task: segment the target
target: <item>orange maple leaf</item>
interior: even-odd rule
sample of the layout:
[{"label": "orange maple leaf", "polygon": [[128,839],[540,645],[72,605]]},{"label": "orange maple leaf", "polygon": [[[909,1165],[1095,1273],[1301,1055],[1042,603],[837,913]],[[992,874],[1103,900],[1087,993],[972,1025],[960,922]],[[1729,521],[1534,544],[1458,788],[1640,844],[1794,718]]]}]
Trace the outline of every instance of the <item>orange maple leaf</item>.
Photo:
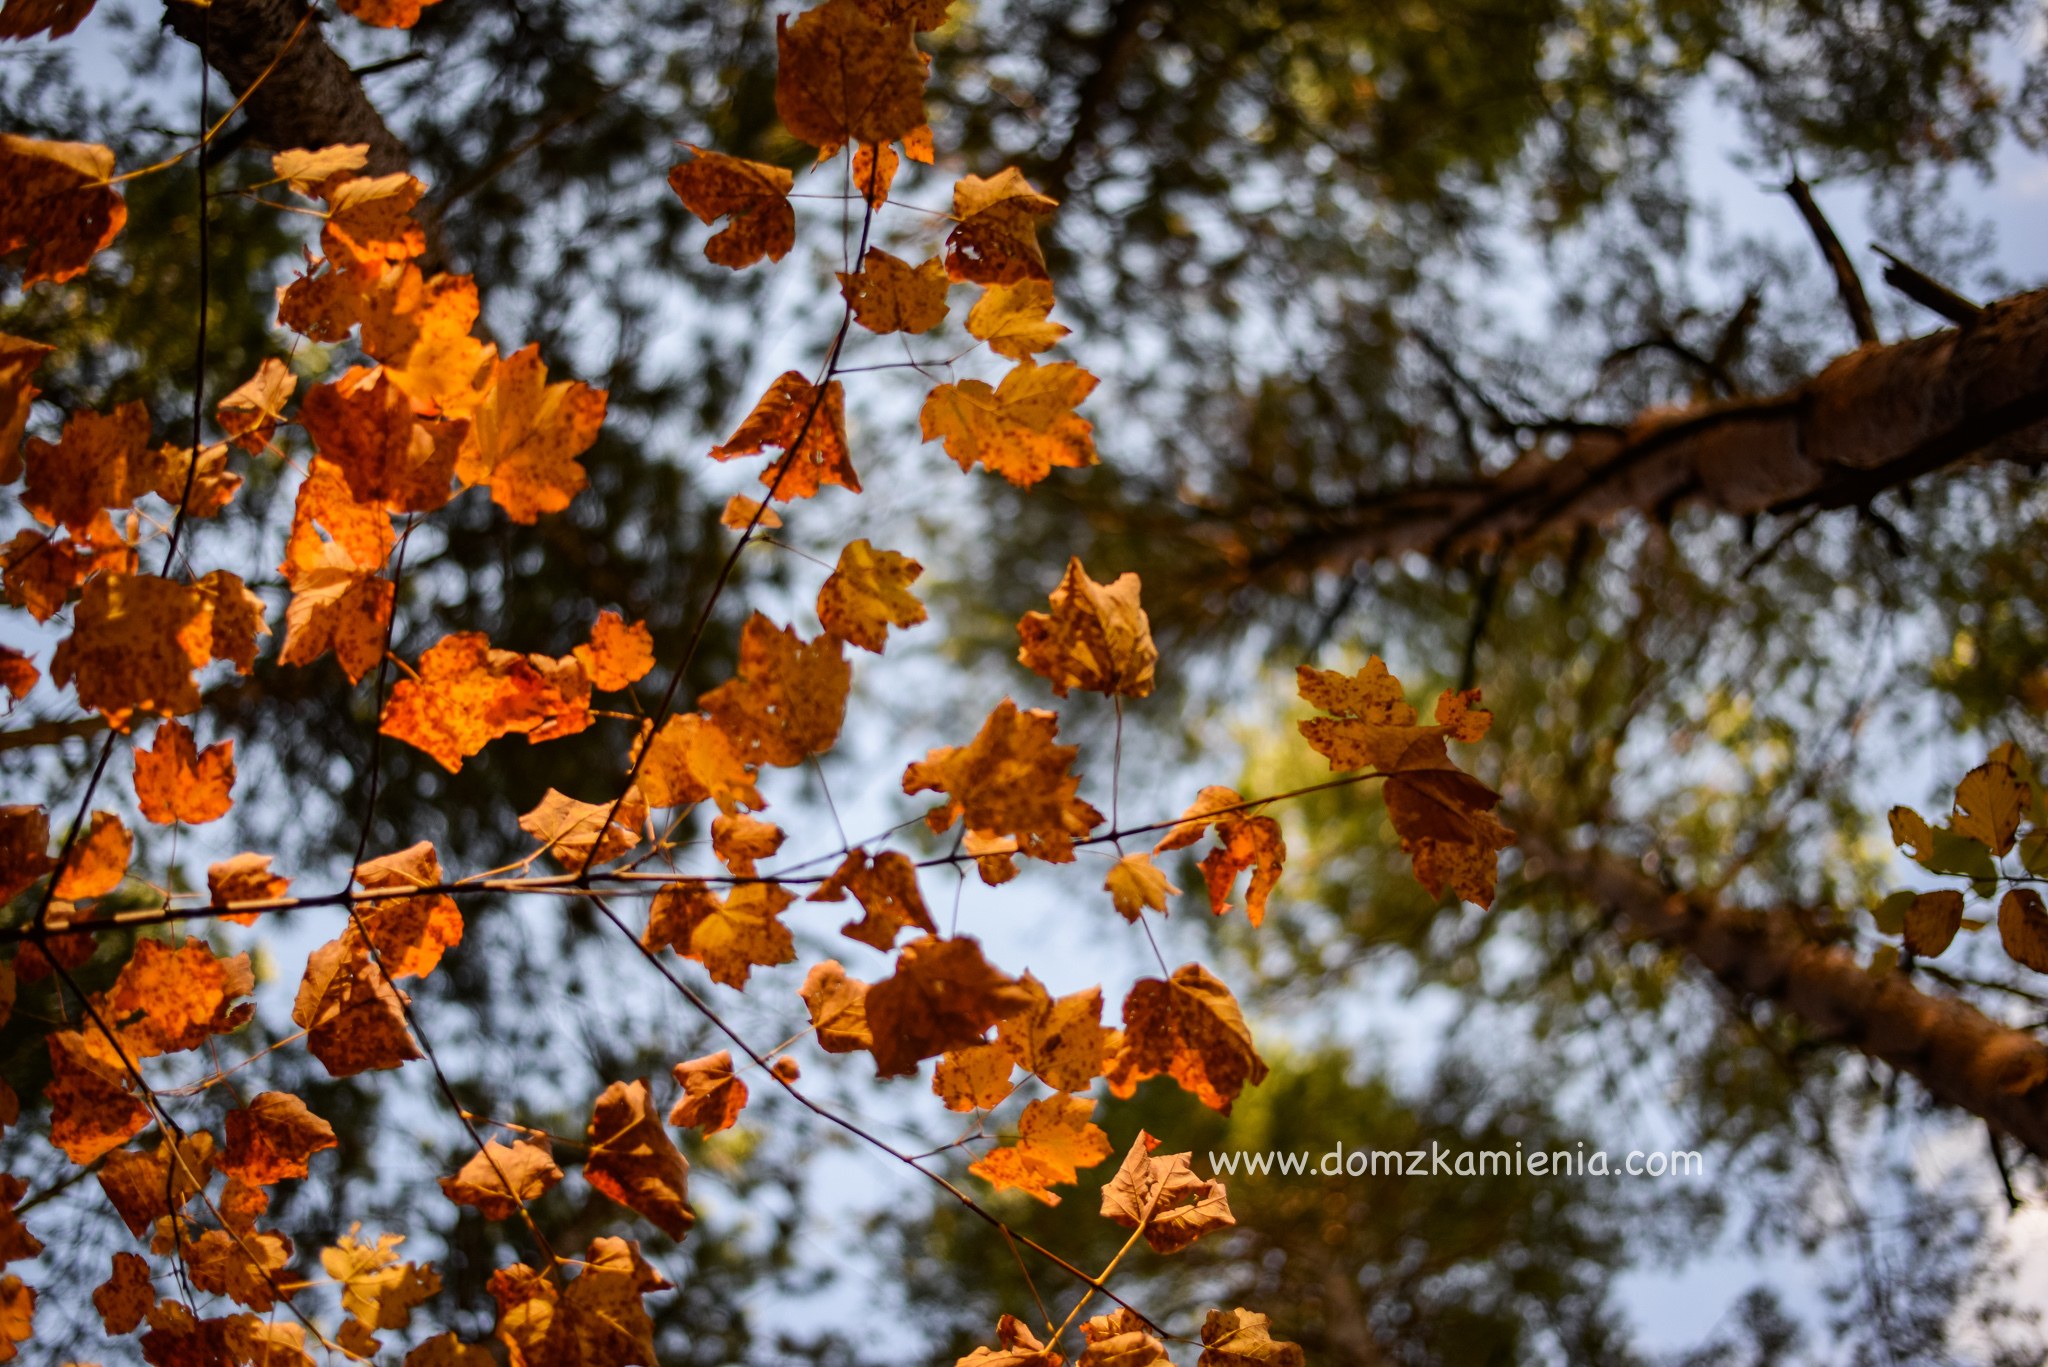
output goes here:
[{"label": "orange maple leaf", "polygon": [[1031,996],[1016,981],[987,963],[976,940],[963,936],[948,938],[925,936],[900,950],[893,976],[871,986],[866,993],[866,1012],[879,1077],[914,1073],[920,1060],[981,1042],[988,1027],[1031,1005]]},{"label": "orange maple leaf", "polygon": [[1142,698],[1151,694],[1158,655],[1152,639],[1148,617],[1140,604],[1141,582],[1138,574],[1127,572],[1108,585],[1091,579],[1078,557],[1072,557],[1059,585],[1049,595],[1052,612],[1029,612],[1018,622],[1019,662],[1051,682],[1056,696],[1065,697],[1071,688]]},{"label": "orange maple leaf", "polygon": [[22,285],[46,281],[61,283],[84,273],[92,257],[110,244],[126,221],[127,208],[119,193],[107,184],[114,171],[114,154],[106,147],[92,144],[46,141],[0,133],[0,181],[9,187],[0,205],[0,256],[27,247]]},{"label": "orange maple leaf", "polygon": [[770,487],[770,500],[792,501],[814,496],[824,484],[833,484],[858,494],[862,488],[850,459],[845,427],[843,387],[836,379],[818,389],[799,372],[789,371],[778,377],[729,439],[708,453],[719,462],[759,453],[769,447],[781,448],[786,454],[763,471],[761,482]]},{"label": "orange maple leaf", "polygon": [[561,511],[588,485],[588,476],[577,458],[595,442],[606,411],[607,393],[574,380],[547,384],[547,371],[534,344],[498,361],[492,382],[473,415],[472,440],[463,446],[455,471],[466,485],[488,484],[493,499],[513,521],[531,525],[542,514]]},{"label": "orange maple leaf", "polygon": [[976,378],[940,385],[930,390],[920,414],[923,441],[942,440],[946,451],[964,471],[978,462],[1021,488],[1044,479],[1053,468],[1085,468],[1099,463],[1091,424],[1072,411],[1096,386],[1097,378],[1068,361],[1041,366],[1027,358],[1007,373],[995,388]]},{"label": "orange maple leaf", "polygon": [[1256,1086],[1267,1076],[1267,1066],[1257,1053],[1235,999],[1224,984],[1199,964],[1189,963],[1176,970],[1170,979],[1142,979],[1133,986],[1123,1006],[1124,1044],[1108,1074],[1113,1093],[1124,1098],[1132,1095],[1138,1082],[1165,1073],[1213,1109],[1228,1115],[1232,1102],[1245,1086]]},{"label": "orange maple leaf", "polygon": [[923,95],[927,63],[912,42],[910,24],[877,22],[850,0],[829,0],[795,17],[777,16],[778,62],[776,109],[792,135],[828,154],[849,140],[882,144],[900,139],[925,123]]},{"label": "orange maple leaf", "polygon": [[706,1137],[731,1127],[748,1101],[749,1094],[745,1083],[734,1075],[730,1051],[721,1050],[713,1054],[677,1064],[672,1071],[674,1079],[684,1090],[668,1117],[668,1123],[673,1126],[696,1128]]},{"label": "orange maple leaf", "polygon": [[587,1132],[589,1141],[583,1172],[587,1181],[604,1195],[645,1217],[674,1239],[682,1240],[696,1220],[687,1203],[688,1161],[678,1152],[654,1113],[646,1081],[613,1082],[596,1100]]},{"label": "orange maple leaf", "polygon": [[383,733],[422,749],[453,772],[490,741],[511,734],[525,734],[532,743],[577,733],[590,725],[589,679],[576,663],[494,649],[482,632],[467,632],[445,636],[422,655],[415,678],[398,680],[387,699],[380,725]]},{"label": "orange maple leaf", "polygon": [[966,175],[954,187],[954,217],[959,221],[948,237],[945,264],[952,279],[988,285],[1012,285],[1025,280],[1049,280],[1049,274],[1037,237],[1037,222],[1057,209],[1057,201],[1034,190],[1019,169],[1010,166],[992,178]]},{"label": "orange maple leaf", "polygon": [[235,779],[234,742],[229,738],[198,751],[189,729],[175,719],[160,722],[151,749],[135,751],[135,788],[140,809],[145,818],[156,824],[204,824],[225,815],[232,805],[231,789]]},{"label": "orange maple leaf", "polygon": [[694,159],[672,167],[667,182],[688,209],[708,226],[723,216],[730,223],[707,242],[704,253],[711,262],[737,270],[750,266],[764,257],[779,262],[795,244],[795,214],[788,197],[794,185],[792,172],[784,168],[689,146]]},{"label": "orange maple leaf", "polygon": [[731,741],[745,764],[790,767],[833,747],[843,723],[852,674],[839,639],[827,633],[805,643],[791,627],[778,628],[757,610],[743,627],[737,676],[701,697],[700,705]]},{"label": "orange maple leaf", "polygon": [[1079,748],[1054,744],[1059,720],[1053,713],[1037,709],[1023,711],[1006,698],[991,714],[974,740],[964,747],[939,747],[905,769],[902,787],[907,795],[936,790],[951,800],[927,817],[934,832],[946,830],[963,817],[970,832],[1017,838],[1024,853],[1052,862],[1071,862],[1073,841],[1103,821],[1102,814],[1076,796],[1080,779],[1068,770]]}]

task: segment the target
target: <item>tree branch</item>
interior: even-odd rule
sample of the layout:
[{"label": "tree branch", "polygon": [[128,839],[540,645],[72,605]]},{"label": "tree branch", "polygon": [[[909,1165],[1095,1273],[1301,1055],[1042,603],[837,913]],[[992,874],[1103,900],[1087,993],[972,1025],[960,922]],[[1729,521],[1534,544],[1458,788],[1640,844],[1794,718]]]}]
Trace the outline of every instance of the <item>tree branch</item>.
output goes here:
[{"label": "tree branch", "polygon": [[2031,467],[2048,463],[2048,291],[2035,291],[1986,305],[1969,328],[1946,330],[1893,345],[1860,347],[1787,392],[1648,411],[1622,431],[1583,431],[1557,456],[1535,450],[1489,479],[1413,485],[1348,506],[1291,512],[1276,518],[1278,536],[1247,553],[1240,572],[1246,581],[1349,568],[1361,562],[1420,552],[1442,559],[1558,541],[1622,515],[1649,515],[1695,506],[1737,517],[1852,506],[1951,465],[2000,461]]},{"label": "tree branch", "polygon": [[1522,830],[1523,844],[1546,868],[1564,875],[1576,892],[1612,910],[1627,931],[1682,952],[1742,1000],[1762,1000],[1795,1017],[1817,1036],[1846,1045],[1916,1078],[1929,1093],[2010,1135],[2038,1158],[2048,1154],[2048,1044],[1990,1017],[1964,1000],[1925,993],[1901,972],[1873,976],[1845,947],[1819,945],[1800,932],[1790,911],[1759,912],[1727,907],[1706,894],[1671,892],[1632,862],[1602,851],[1568,853],[1548,846],[1541,832]]},{"label": "tree branch", "polygon": [[188,0],[166,0],[163,22],[173,33],[197,46],[203,20],[208,35],[207,60],[240,98],[275,61],[276,66],[242,108],[253,141],[273,149],[316,148],[338,144],[367,144],[369,151],[367,170],[373,175],[406,170],[411,159],[405,144],[389,129],[345,61],[324,39],[317,20],[293,43],[292,36],[309,8],[304,0],[213,0],[204,6]]}]

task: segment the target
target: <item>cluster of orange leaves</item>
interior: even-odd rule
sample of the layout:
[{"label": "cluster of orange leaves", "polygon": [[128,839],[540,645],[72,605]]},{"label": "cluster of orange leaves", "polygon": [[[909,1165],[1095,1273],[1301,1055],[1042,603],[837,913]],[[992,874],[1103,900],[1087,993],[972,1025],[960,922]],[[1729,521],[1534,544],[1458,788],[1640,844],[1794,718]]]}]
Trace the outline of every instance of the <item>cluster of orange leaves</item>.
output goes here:
[{"label": "cluster of orange leaves", "polygon": [[[585,643],[561,658],[501,648],[478,632],[447,635],[410,664],[388,655],[400,528],[477,486],[519,523],[563,510],[587,484],[579,458],[596,440],[607,396],[577,381],[554,381],[532,346],[506,357],[474,334],[480,299],[471,277],[424,271],[419,180],[363,174],[363,147],[279,152],[273,182],[318,209],[321,253],[279,296],[278,322],[308,340],[356,343],[367,362],[307,388],[281,359],[268,360],[214,409],[221,440],[200,450],[155,442],[142,405],[70,415],[57,442],[24,437],[45,345],[0,337],[0,468],[35,523],[0,552],[5,594],[41,622],[71,610],[48,675],[118,732],[160,717],[150,747],[133,746],[135,809],[152,824],[208,823],[232,808],[234,742],[200,745],[181,717],[201,710],[200,673],[217,660],[247,674],[270,627],[265,602],[225,570],[190,579],[142,571],[143,499],[158,498],[176,520],[215,517],[241,488],[230,459],[289,459],[279,433],[295,428],[306,446],[281,572],[290,590],[280,662],[307,666],[330,654],[351,684],[395,662],[379,728],[454,771],[496,739],[559,740],[595,726],[594,694],[630,690],[657,666],[646,626],[602,612]],[[112,983],[50,1039],[49,1141],[95,1174],[112,1210],[155,1258],[176,1257],[192,1287],[238,1307],[217,1317],[157,1291],[149,1259],[124,1250],[92,1298],[110,1334],[137,1333],[150,1363],[307,1362],[306,1328],[275,1316],[303,1285],[288,1234],[262,1226],[273,1184],[304,1179],[338,1136],[295,1095],[266,1091],[226,1114],[221,1135],[175,1127],[143,1079],[147,1060],[207,1047],[250,1021],[250,959],[199,940],[140,939]],[[926,1060],[945,1107],[982,1116],[1034,1084],[1009,1137],[974,1158],[972,1174],[1048,1204],[1111,1154],[1091,1096],[1164,1075],[1220,1112],[1268,1072],[1230,989],[1199,963],[1133,985],[1111,1027],[1100,987],[1062,996],[989,963],[973,937],[939,932],[907,852],[853,848],[804,900],[858,905],[843,934],[895,959],[889,975],[866,983],[831,958],[809,965],[799,996],[821,1051],[868,1054],[879,1077],[916,1074]],[[518,821],[540,856],[595,879],[673,850],[665,835],[706,801],[719,877],[674,875],[652,897],[642,945],[696,962],[715,983],[744,990],[754,969],[794,962],[791,883],[763,870],[786,834],[763,817],[762,771],[803,765],[837,743],[853,677],[847,647],[874,653],[925,618],[915,559],[853,539],[818,592],[815,637],[756,613],[743,626],[736,674],[685,710],[639,725],[623,796],[547,794]],[[958,180],[944,246],[916,266],[875,248],[839,278],[849,320],[872,333],[925,333],[946,317],[954,284],[980,288],[964,324],[1009,370],[932,387],[921,429],[965,470],[978,464],[1019,486],[1098,461],[1090,424],[1074,412],[1096,382],[1075,364],[1037,359],[1065,336],[1036,227],[1056,206],[1014,169]],[[904,769],[903,793],[937,795],[925,818],[993,886],[1017,876],[1019,859],[1071,864],[1078,844],[1117,844],[1103,892],[1126,921],[1165,911],[1177,891],[1154,858],[1214,839],[1200,866],[1212,911],[1227,914],[1241,874],[1250,924],[1261,923],[1287,854],[1278,820],[1226,787],[1209,787],[1142,852],[1080,796],[1079,747],[1058,744],[1059,716],[1003,699],[967,744],[936,749]],[[1487,904],[1506,829],[1490,814],[1498,796],[1449,761],[1445,741],[1478,741],[1490,720],[1471,694],[1446,693],[1427,727],[1377,658],[1355,676],[1302,669],[1303,735],[1338,768],[1386,776],[1386,809],[1423,883]],[[421,1057],[406,990],[462,944],[461,890],[425,842],[357,867],[341,933],[309,955],[291,1013],[308,1053],[334,1078],[398,1068]],[[901,160],[934,163],[917,33],[945,22],[946,0],[832,0],[779,24],[778,110],[822,163],[851,145],[847,176],[870,217],[886,207]],[[110,898],[169,897],[130,874],[134,837],[116,811],[100,810],[54,854],[45,809],[0,807],[0,896],[36,903],[33,931],[0,972],[0,1020],[17,992],[83,964]],[[498,1339],[514,1364],[579,1367],[654,1361],[646,1295],[669,1286],[630,1238],[599,1237],[581,1258],[497,1271]],[[120,232],[126,213],[105,148],[0,138],[0,253],[25,252],[25,283],[72,279]],[[1158,658],[1135,574],[1097,583],[1077,560],[1019,629],[1019,662],[1053,688],[1137,700],[1153,693]],[[760,475],[770,503],[859,488],[834,349],[824,377],[782,374],[712,459],[779,453]],[[614,1081],[592,1103],[581,1179],[675,1240],[691,1230],[687,1168],[645,1080]],[[786,256],[796,243],[791,170],[694,148],[669,181],[706,225],[710,260],[737,269]],[[1099,1193],[1101,1213],[1166,1255],[1234,1224],[1225,1189],[1143,1134]],[[441,1286],[434,1269],[353,1232],[319,1254],[344,1313],[327,1346],[366,1360]],[[517,1219],[566,1176],[545,1134],[510,1126],[439,1183],[447,1199],[487,1220]],[[750,1094],[729,1050],[676,1064],[669,1124],[711,1135],[739,1123]],[[246,924],[293,899],[269,856],[248,853],[211,865],[203,915]],[[1300,1351],[1242,1309],[1208,1313],[1201,1367],[1300,1363]],[[1169,1363],[1150,1322],[1124,1308],[1083,1322],[1082,1367]],[[1058,1367],[1063,1351],[1007,1315],[974,1367]],[[92,0],[5,0],[0,36],[68,32]],[[0,1282],[0,1362],[31,1334],[35,1292],[10,1275]],[[481,1367],[491,1355],[446,1333],[410,1349],[407,1367]],[[0,1264],[41,1250],[13,1213],[26,1188],[0,1177]],[[343,0],[365,22],[403,27],[419,16],[417,0]],[[725,520],[745,535],[781,520],[767,504],[735,496]],[[24,653],[0,657],[0,684],[24,697],[41,675]],[[786,1054],[767,1071],[784,1088],[800,1075]]]}]

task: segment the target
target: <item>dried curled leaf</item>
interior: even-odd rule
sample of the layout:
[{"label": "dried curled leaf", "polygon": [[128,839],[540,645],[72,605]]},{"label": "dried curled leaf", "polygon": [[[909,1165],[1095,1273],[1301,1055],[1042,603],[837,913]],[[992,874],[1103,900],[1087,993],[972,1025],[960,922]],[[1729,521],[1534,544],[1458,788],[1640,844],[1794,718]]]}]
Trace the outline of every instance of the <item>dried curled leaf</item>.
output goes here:
[{"label": "dried curled leaf", "polygon": [[1061,1367],[1065,1360],[1063,1356],[1038,1340],[1028,1327],[1011,1315],[1005,1314],[1000,1317],[997,1328],[997,1339],[1002,1346],[999,1350],[983,1346],[956,1361],[955,1367]]},{"label": "dried curled leaf", "polygon": [[849,543],[840,554],[837,566],[822,587],[815,606],[824,629],[849,643],[878,654],[882,652],[889,626],[905,628],[924,622],[928,617],[924,605],[908,588],[922,573],[922,566],[914,559],[893,551],[876,549],[864,538]]},{"label": "dried curled leaf", "polygon": [[1213,1309],[1208,1312],[1200,1333],[1204,1348],[1196,1367],[1303,1367],[1306,1358],[1298,1344],[1273,1339],[1270,1334],[1270,1319],[1265,1315],[1238,1308],[1228,1312]]},{"label": "dried curled leaf", "polygon": [[587,803],[569,797],[550,787],[538,806],[519,817],[519,827],[542,843],[539,848],[565,869],[577,870],[614,859],[639,845],[647,814],[647,804],[635,786],[618,802]]},{"label": "dried curled leaf", "polygon": [[1235,1224],[1223,1182],[1198,1178],[1192,1170],[1190,1153],[1155,1155],[1161,1141],[1141,1130],[1114,1177],[1102,1188],[1100,1214],[1125,1228],[1142,1229],[1147,1242],[1157,1253],[1168,1254],[1179,1251],[1209,1233]]},{"label": "dried curled leaf", "polygon": [[642,1215],[675,1239],[682,1240],[696,1220],[687,1203],[687,1162],[668,1137],[653,1111],[646,1081],[612,1083],[596,1101],[588,1130],[589,1145],[583,1170],[585,1178],[601,1193]]},{"label": "dried curled leaf", "polygon": [[937,931],[919,891],[915,866],[907,856],[891,851],[870,858],[865,850],[857,848],[848,853],[837,870],[806,900],[825,902],[842,901],[850,890],[866,913],[861,920],[841,927],[844,935],[885,952],[893,949],[899,932],[911,927],[930,935]]},{"label": "dried curled leaf", "polygon": [[473,1207],[487,1220],[509,1219],[523,1204],[537,1200],[561,1180],[563,1173],[553,1160],[545,1139],[523,1137],[509,1145],[490,1139],[482,1150],[472,1155],[455,1176],[438,1179],[442,1191],[453,1204]]},{"label": "dried curled leaf", "polygon": [[1092,1317],[1082,1323],[1082,1331],[1088,1345],[1078,1362],[1078,1367],[1172,1367],[1161,1340],[1152,1336],[1145,1321],[1128,1309],[1120,1307],[1111,1314]]},{"label": "dried curled leaf", "polygon": [[1058,208],[1058,202],[1032,188],[1018,167],[1008,167],[993,178],[966,175],[954,187],[954,217],[959,221],[947,238],[946,266],[953,279],[988,285],[1013,285],[1026,280],[1047,281],[1050,277],[1037,237],[1037,223]]},{"label": "dried curled leaf", "polygon": [[722,1050],[713,1054],[677,1064],[673,1070],[673,1078],[684,1091],[669,1114],[668,1123],[673,1126],[696,1128],[706,1137],[731,1127],[750,1098],[746,1084],[735,1076],[730,1051]]},{"label": "dried curled leaf", "polygon": [[873,1040],[867,1017],[866,1002],[869,984],[850,978],[836,960],[825,960],[812,966],[799,992],[808,1012],[819,1045],[825,1052],[836,1054],[872,1048]]},{"label": "dried curled leaf", "polygon": [[1108,1074],[1112,1091],[1128,1098],[1143,1078],[1167,1074],[1211,1108],[1227,1114],[1241,1089],[1261,1083],[1269,1070],[1256,1051],[1238,1005],[1227,987],[1200,964],[1190,963],[1177,968],[1169,980],[1142,979],[1133,986],[1123,1005],[1124,1043]]},{"label": "dried curled leaf", "polygon": [[1073,687],[1108,694],[1143,698],[1152,692],[1158,655],[1150,634],[1149,619],[1140,604],[1140,576],[1127,572],[1106,586],[1089,577],[1077,556],[1070,560],[1060,584],[1050,593],[1051,613],[1029,612],[1018,622],[1019,662],[1052,683],[1056,695],[1064,698]]},{"label": "dried curled leaf", "polygon": [[707,226],[724,216],[730,222],[707,242],[704,255],[713,263],[737,270],[750,266],[764,257],[779,262],[795,244],[795,214],[788,196],[793,188],[793,174],[784,168],[689,146],[694,160],[673,166],[667,181],[687,209]]}]

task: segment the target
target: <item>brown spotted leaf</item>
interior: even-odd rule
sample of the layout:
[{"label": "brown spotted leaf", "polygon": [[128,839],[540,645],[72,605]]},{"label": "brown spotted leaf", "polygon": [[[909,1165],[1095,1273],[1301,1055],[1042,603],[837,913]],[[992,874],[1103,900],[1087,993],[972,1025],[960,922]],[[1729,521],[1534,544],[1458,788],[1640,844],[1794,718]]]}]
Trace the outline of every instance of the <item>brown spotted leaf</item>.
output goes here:
[{"label": "brown spotted leaf", "polygon": [[695,1223],[695,1216],[687,1204],[687,1162],[673,1144],[653,1110],[646,1081],[613,1082],[597,1100],[588,1129],[589,1145],[583,1170],[585,1178],[603,1194],[642,1215],[675,1239],[681,1240]]},{"label": "brown spotted leaf", "polygon": [[1113,1092],[1127,1098],[1142,1079],[1165,1073],[1213,1109],[1228,1115],[1233,1100],[1247,1086],[1256,1086],[1267,1076],[1267,1066],[1257,1053],[1239,1007],[1226,986],[1199,964],[1189,963],[1176,970],[1169,980],[1143,979],[1133,986],[1123,1005],[1124,1044],[1108,1075]]}]

